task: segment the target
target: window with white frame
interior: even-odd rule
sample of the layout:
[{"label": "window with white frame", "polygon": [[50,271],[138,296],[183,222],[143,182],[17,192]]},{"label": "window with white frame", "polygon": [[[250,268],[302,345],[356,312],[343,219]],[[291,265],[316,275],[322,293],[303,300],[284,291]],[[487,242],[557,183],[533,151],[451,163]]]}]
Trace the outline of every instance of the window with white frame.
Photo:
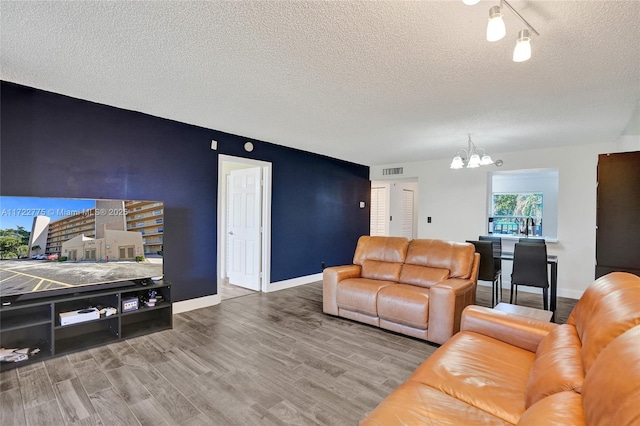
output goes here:
[{"label": "window with white frame", "polygon": [[507,234],[541,236],[543,235],[543,193],[493,193],[492,199],[493,232],[499,234]]},{"label": "window with white frame", "polygon": [[490,173],[487,211],[489,227],[495,234],[504,235],[525,235],[539,236],[551,239],[557,238],[558,232],[558,193],[559,175],[557,169],[538,169],[534,170],[518,170],[494,172]]}]

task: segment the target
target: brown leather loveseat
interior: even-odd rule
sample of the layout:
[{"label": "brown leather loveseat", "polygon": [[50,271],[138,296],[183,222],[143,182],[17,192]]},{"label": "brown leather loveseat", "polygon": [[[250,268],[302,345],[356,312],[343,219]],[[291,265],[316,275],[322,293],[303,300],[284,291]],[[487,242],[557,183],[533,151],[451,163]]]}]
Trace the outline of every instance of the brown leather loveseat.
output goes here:
[{"label": "brown leather loveseat", "polygon": [[408,380],[392,392],[360,425],[369,426],[464,424],[518,425],[525,426],[554,425],[604,425],[627,426],[640,425],[640,277],[628,273],[616,272],[597,279],[585,292],[574,308],[566,324],[557,325],[472,305],[463,312],[461,331],[439,348],[419,367]]},{"label": "brown leather loveseat", "polygon": [[459,330],[462,310],[475,301],[479,259],[472,244],[429,239],[409,239],[398,237],[380,237],[362,236],[358,241],[352,265],[339,266],[326,268],[323,273],[323,311],[328,314],[340,316],[436,343],[443,343]]}]

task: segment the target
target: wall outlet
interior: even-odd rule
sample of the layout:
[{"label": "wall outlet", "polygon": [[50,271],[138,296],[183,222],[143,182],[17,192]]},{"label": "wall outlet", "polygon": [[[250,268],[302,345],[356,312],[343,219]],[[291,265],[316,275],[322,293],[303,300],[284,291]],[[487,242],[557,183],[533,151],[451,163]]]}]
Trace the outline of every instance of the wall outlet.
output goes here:
[{"label": "wall outlet", "polygon": [[217,150],[217,144],[218,144],[216,140],[211,140],[211,150]]},{"label": "wall outlet", "polygon": [[326,267],[324,260],[321,264],[321,267],[323,271]]},{"label": "wall outlet", "polygon": [[432,221],[431,217],[427,217],[427,223],[432,223]]}]

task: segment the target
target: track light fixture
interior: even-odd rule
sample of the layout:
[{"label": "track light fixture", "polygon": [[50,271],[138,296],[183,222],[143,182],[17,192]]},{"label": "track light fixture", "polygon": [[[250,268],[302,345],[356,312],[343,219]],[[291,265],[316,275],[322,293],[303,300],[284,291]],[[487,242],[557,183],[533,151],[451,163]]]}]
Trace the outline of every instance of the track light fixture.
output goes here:
[{"label": "track light fixture", "polygon": [[513,59],[514,62],[522,62],[528,60],[531,56],[530,33],[528,29],[524,29],[519,31],[518,38],[516,46],[514,50]]},{"label": "track light fixture", "polygon": [[[501,0],[500,5],[491,7],[489,11],[489,18],[486,35],[488,41],[492,42],[500,40],[506,35],[506,28],[502,16],[502,10],[504,6],[520,19],[528,28],[524,29],[519,32],[517,41],[513,56],[514,62],[522,62],[531,58],[531,32],[539,36],[539,33],[505,0]],[[480,0],[462,0],[465,5],[476,5]]]},{"label": "track light fixture", "polygon": [[460,149],[455,155],[450,166],[451,169],[460,169],[465,167],[470,168],[476,168],[485,165],[493,164],[494,162],[483,148],[477,148],[473,143],[469,134],[468,145],[468,150]]},{"label": "track light fixture", "polygon": [[506,34],[506,27],[502,17],[501,8],[500,6],[493,6],[489,11],[489,19],[487,27],[486,35],[487,41],[494,42],[502,39]]}]

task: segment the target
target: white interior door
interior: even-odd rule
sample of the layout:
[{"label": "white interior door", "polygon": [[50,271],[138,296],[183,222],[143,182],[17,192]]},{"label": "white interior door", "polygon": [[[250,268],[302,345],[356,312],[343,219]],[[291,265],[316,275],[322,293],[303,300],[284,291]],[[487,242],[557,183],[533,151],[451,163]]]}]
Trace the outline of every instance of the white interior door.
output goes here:
[{"label": "white interior door", "polygon": [[229,268],[228,273],[229,283],[260,292],[261,238],[261,167],[230,171],[227,197],[228,213],[227,221],[228,262]]},{"label": "white interior door", "polygon": [[402,196],[402,236],[413,240],[414,236],[413,228],[414,230],[414,191],[405,189],[403,189]]},{"label": "white interior door", "polygon": [[371,187],[371,198],[370,209],[371,213],[370,224],[370,236],[389,236],[389,207],[387,195],[389,191],[388,187],[381,186]]}]

